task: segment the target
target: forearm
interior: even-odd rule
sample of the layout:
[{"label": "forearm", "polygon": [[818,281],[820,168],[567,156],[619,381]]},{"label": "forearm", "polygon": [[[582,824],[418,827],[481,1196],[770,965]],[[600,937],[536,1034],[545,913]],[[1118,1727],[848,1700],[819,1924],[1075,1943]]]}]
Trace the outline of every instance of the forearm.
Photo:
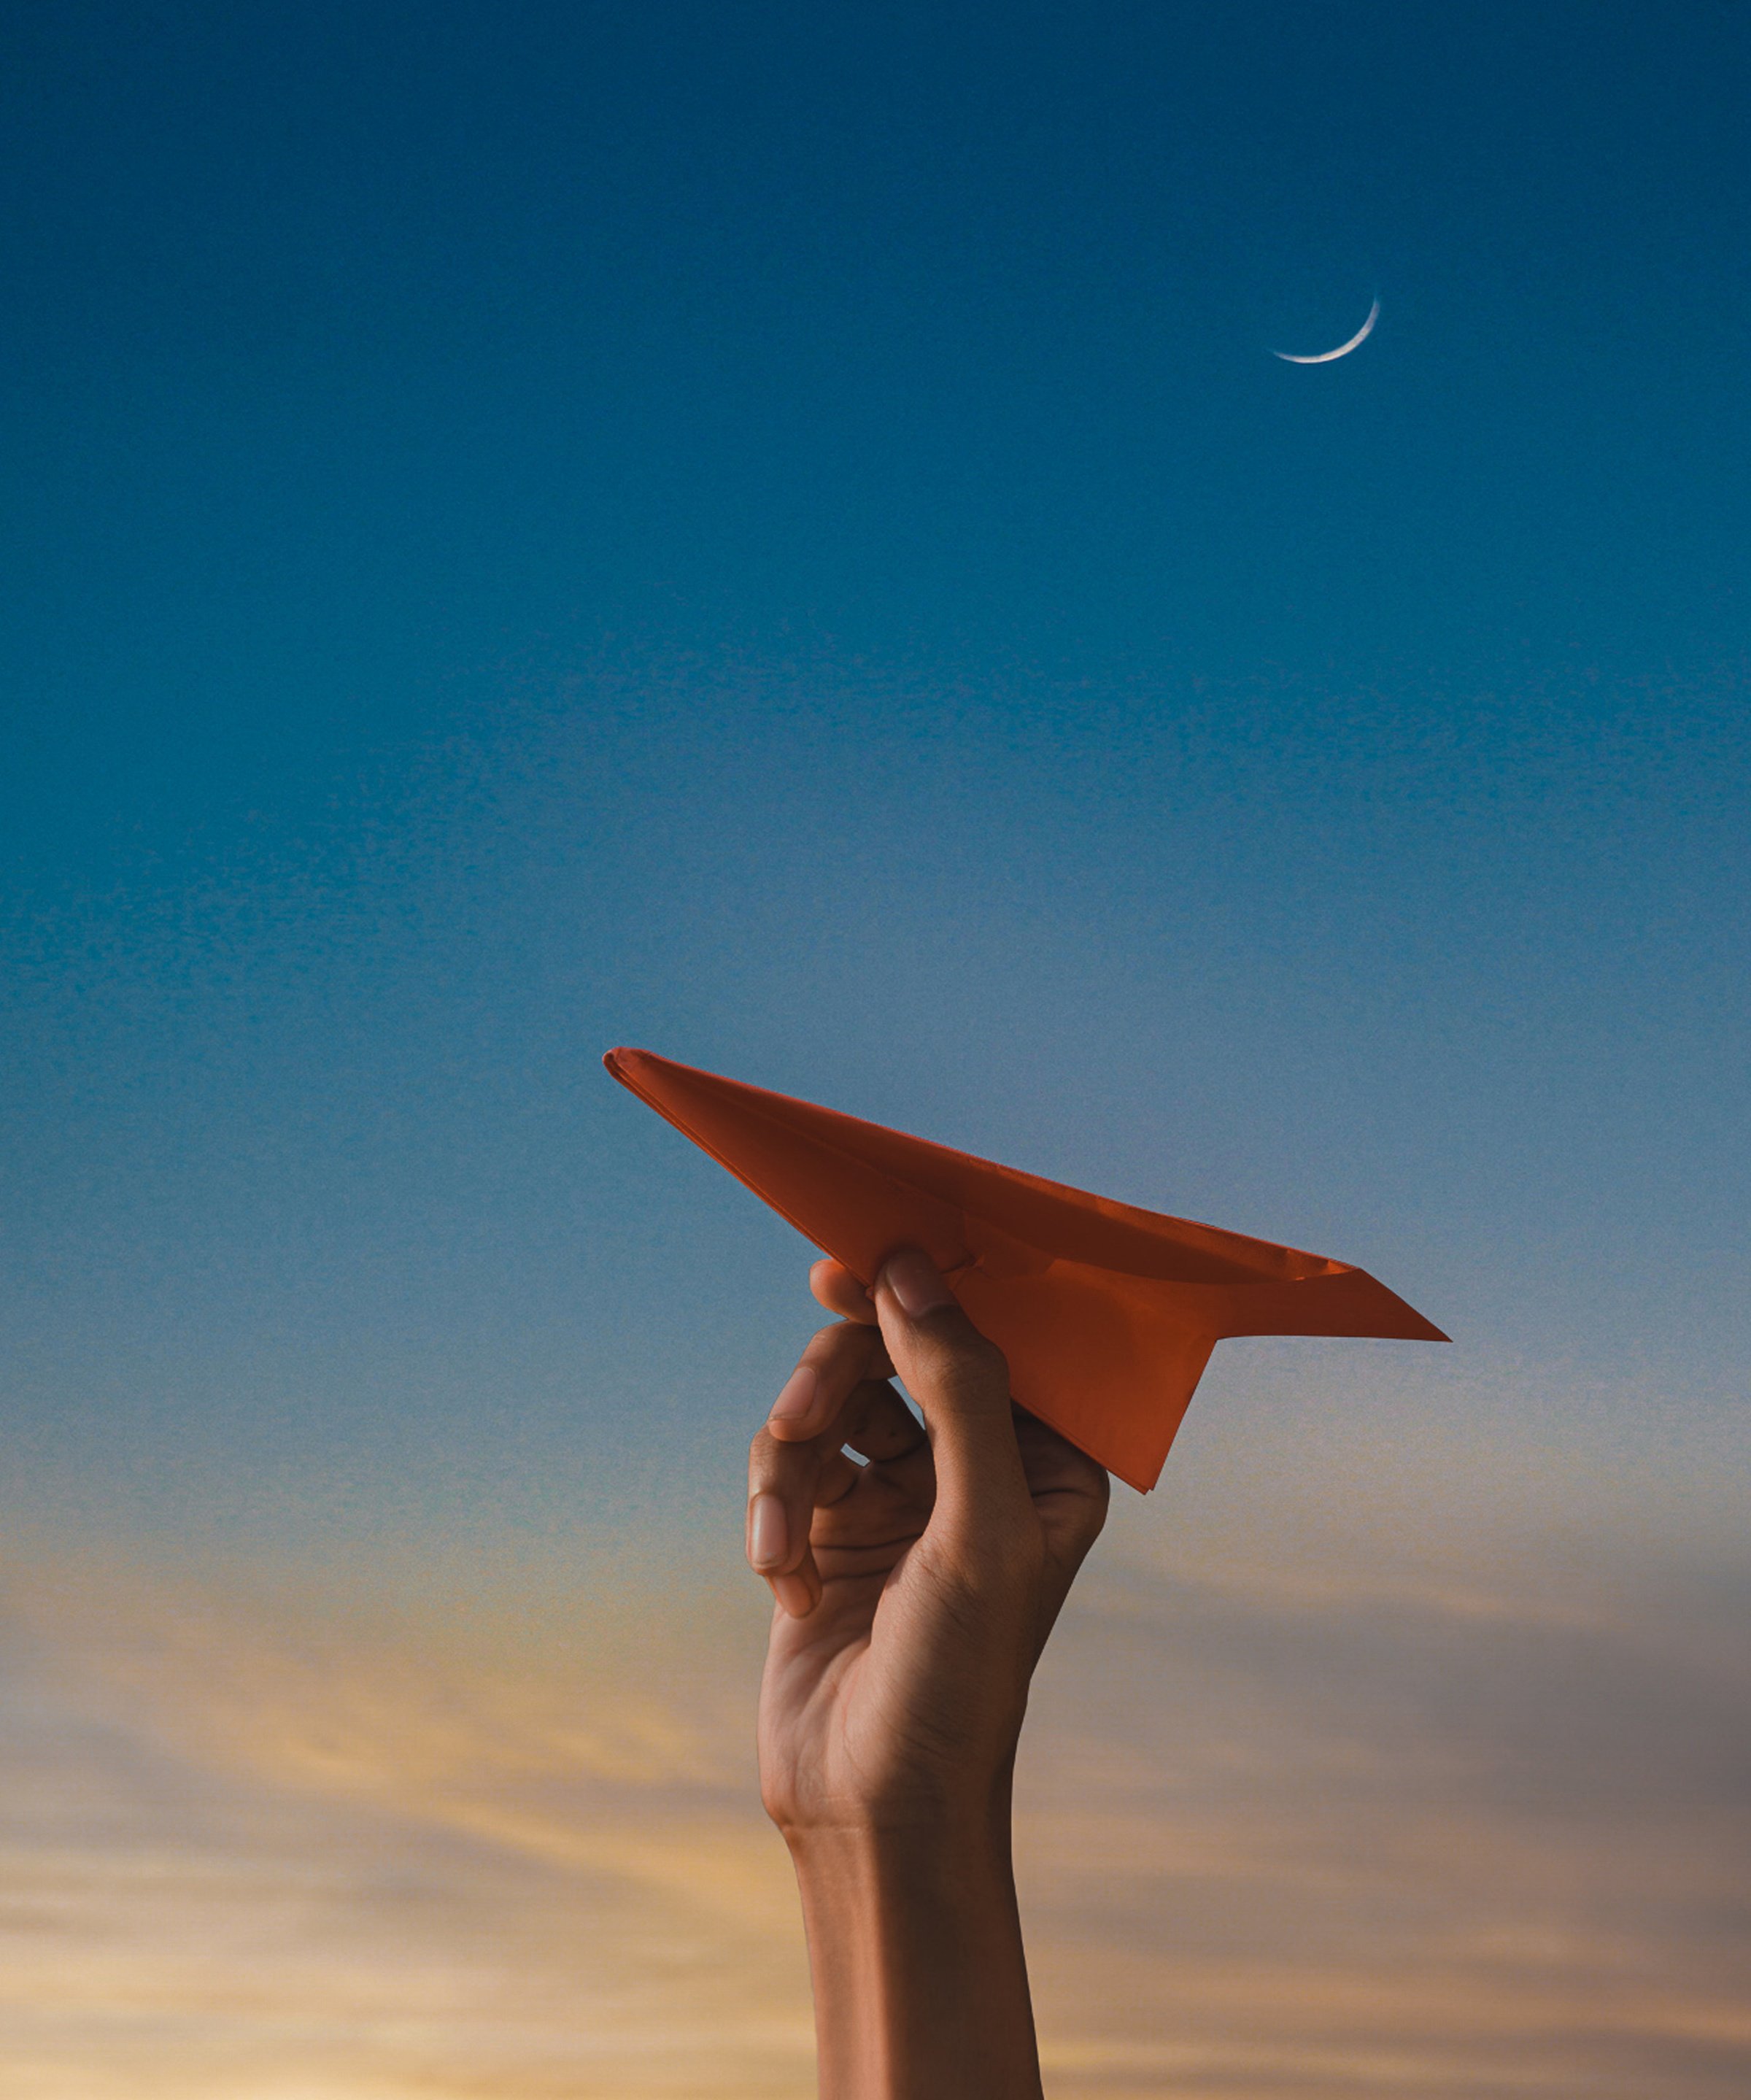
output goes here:
[{"label": "forearm", "polygon": [[1007,1798],[998,1812],[898,1832],[858,1829],[790,1833],[809,1940],[817,2017],[820,2090],[823,2100],[1039,2100],[1041,2089],[1025,1965],[1011,1864]]}]

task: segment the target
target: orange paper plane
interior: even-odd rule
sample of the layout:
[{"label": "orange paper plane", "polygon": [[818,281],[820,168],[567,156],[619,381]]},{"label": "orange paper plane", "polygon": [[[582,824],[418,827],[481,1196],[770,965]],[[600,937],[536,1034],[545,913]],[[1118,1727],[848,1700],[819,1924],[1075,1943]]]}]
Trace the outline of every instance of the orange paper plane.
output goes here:
[{"label": "orange paper plane", "polygon": [[1449,1338],[1364,1270],[1291,1248],[1130,1207],[810,1104],[625,1048],[606,1054],[607,1070],[867,1286],[894,1248],[916,1244],[932,1255],[973,1321],[1006,1353],[1015,1400],[1137,1489],[1151,1489],[1216,1340],[1259,1335],[1360,1336],[1443,1341]]}]

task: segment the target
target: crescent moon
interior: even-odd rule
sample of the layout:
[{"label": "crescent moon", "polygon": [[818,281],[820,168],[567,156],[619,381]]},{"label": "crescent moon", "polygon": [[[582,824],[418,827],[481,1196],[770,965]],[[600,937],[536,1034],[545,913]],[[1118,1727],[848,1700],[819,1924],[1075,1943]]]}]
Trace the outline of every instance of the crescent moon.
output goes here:
[{"label": "crescent moon", "polygon": [[1380,313],[1380,301],[1376,296],[1361,327],[1354,336],[1334,350],[1312,355],[1299,355],[1273,351],[1272,355],[1285,361],[1306,365],[1330,362],[1345,356],[1357,348],[1373,331]]}]

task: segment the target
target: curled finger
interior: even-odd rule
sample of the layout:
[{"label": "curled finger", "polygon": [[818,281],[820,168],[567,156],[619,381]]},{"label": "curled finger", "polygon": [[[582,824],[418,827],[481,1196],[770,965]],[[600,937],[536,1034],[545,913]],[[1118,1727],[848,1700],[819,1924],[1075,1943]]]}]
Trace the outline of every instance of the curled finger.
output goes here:
[{"label": "curled finger", "polygon": [[783,1444],[763,1428],[750,1445],[745,1547],[750,1566],[770,1583],[780,1603],[796,1617],[805,1614],[819,1595],[819,1582],[809,1549],[809,1533],[815,1498],[827,1451],[818,1440],[800,1444]]},{"label": "curled finger", "polygon": [[879,1334],[872,1328],[849,1321],[836,1322],[818,1330],[812,1338],[770,1410],[766,1427],[771,1436],[782,1442],[802,1443],[831,1430],[854,1388],[885,1360]]}]

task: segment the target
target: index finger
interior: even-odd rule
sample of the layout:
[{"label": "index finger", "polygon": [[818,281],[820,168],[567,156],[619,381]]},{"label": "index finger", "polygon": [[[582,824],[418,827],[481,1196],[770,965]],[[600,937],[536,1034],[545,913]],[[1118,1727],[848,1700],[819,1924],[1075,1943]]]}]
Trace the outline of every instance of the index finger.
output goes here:
[{"label": "index finger", "polygon": [[838,1260],[828,1256],[814,1263],[809,1273],[811,1291],[824,1308],[848,1321],[874,1326],[877,1322],[877,1312],[869,1292],[852,1271]]}]

